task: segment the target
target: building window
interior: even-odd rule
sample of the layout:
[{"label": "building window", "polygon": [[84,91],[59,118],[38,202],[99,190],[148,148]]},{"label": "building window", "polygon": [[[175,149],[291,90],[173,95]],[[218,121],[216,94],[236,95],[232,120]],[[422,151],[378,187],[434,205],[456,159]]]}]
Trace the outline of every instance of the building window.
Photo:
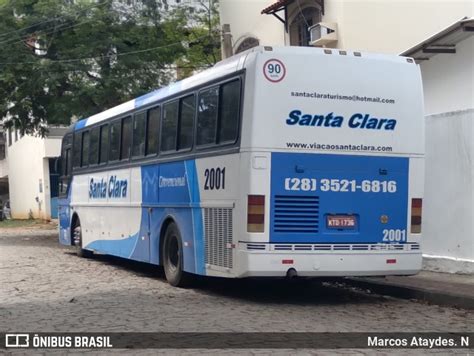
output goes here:
[{"label": "building window", "polygon": [[237,54],[254,47],[259,46],[259,40],[253,37],[247,37],[241,42],[235,51],[235,54]]},{"label": "building window", "polygon": [[297,7],[298,12],[291,23],[289,27],[290,45],[295,46],[310,46],[310,35],[309,28],[317,23],[321,22],[321,9],[314,7],[307,7],[302,9]]},{"label": "building window", "polygon": [[11,128],[9,128],[8,131],[8,146],[11,146],[12,144],[12,135]]}]

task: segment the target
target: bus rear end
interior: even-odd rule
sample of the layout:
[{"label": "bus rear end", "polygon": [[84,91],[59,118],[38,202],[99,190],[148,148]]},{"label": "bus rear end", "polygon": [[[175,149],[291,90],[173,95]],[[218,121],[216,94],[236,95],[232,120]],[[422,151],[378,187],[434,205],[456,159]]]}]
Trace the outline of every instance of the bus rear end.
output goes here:
[{"label": "bus rear end", "polygon": [[272,50],[268,48],[248,59],[241,151],[243,173],[241,213],[247,223],[239,235],[238,254],[239,276],[283,276],[287,273],[308,276],[406,275],[415,274],[421,269],[421,211],[422,207],[424,135],[421,79],[418,67],[411,59],[392,56],[307,48],[285,48]]}]

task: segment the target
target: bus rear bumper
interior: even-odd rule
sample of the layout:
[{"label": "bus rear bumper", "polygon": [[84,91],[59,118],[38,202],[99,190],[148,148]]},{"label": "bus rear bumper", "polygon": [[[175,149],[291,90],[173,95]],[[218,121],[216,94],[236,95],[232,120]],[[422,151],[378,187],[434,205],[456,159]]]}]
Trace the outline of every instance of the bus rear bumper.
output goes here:
[{"label": "bus rear bumper", "polygon": [[273,253],[240,251],[239,257],[242,268],[238,273],[237,277],[284,277],[291,268],[295,269],[298,276],[307,277],[368,276],[403,275],[413,275],[418,273],[422,266],[422,256],[421,251],[413,252],[400,251],[386,252],[341,252],[333,251],[326,253]]}]

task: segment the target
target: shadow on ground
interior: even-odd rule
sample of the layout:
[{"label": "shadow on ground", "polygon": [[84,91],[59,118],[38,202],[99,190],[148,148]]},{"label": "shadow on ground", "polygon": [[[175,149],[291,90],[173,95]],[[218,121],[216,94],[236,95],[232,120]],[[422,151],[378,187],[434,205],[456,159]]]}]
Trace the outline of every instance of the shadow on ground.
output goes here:
[{"label": "shadow on ground", "polygon": [[[290,279],[282,278],[251,278],[235,279],[197,276],[190,288],[199,293],[209,294],[234,299],[241,299],[248,302],[307,305],[313,305],[359,303],[373,303],[377,301],[387,301],[388,297],[372,294],[367,290],[362,290],[345,285],[343,278],[319,279],[313,278],[309,279],[303,278]],[[107,264],[142,277],[157,280],[166,284],[165,276],[162,267],[134,261],[108,255],[95,254],[92,260],[100,263]],[[67,254],[75,255],[74,251],[68,251]]]}]

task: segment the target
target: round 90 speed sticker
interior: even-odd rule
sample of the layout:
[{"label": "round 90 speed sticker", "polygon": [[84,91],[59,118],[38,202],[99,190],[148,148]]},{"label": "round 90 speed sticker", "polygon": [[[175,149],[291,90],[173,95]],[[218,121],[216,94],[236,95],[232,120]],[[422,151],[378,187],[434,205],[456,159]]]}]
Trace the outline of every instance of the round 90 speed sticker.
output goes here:
[{"label": "round 90 speed sticker", "polygon": [[275,83],[279,82],[283,80],[286,74],[286,69],[284,65],[280,60],[276,59],[271,59],[267,61],[266,61],[263,67],[263,72],[266,79],[270,81]]}]

